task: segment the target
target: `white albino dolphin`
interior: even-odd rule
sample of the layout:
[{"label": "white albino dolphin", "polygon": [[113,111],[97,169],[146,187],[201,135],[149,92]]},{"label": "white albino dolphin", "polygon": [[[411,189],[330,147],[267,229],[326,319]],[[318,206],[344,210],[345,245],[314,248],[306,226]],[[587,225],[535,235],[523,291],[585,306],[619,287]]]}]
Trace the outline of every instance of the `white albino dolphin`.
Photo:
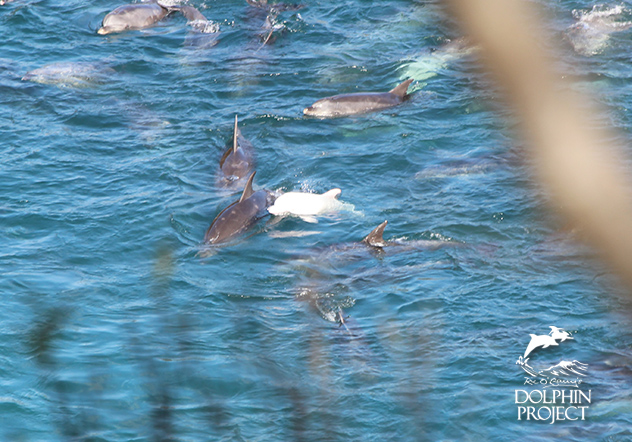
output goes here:
[{"label": "white albino dolphin", "polygon": [[538,335],[530,334],[531,340],[524,354],[525,362],[528,355],[535,349],[539,347],[546,348],[550,346],[557,346],[559,345],[553,337],[548,335]]},{"label": "white albino dolphin", "polygon": [[551,330],[549,334],[553,339],[558,340],[564,341],[567,339],[574,339],[569,333],[560,328],[554,326],[550,326]]},{"label": "white albino dolphin", "polygon": [[268,210],[271,214],[280,216],[287,215],[296,215],[308,222],[316,223],[317,221],[314,215],[329,213],[337,211],[342,207],[342,203],[336,199],[341,193],[341,189],[335,188],[321,194],[298,192],[287,192],[278,197],[275,202]]}]

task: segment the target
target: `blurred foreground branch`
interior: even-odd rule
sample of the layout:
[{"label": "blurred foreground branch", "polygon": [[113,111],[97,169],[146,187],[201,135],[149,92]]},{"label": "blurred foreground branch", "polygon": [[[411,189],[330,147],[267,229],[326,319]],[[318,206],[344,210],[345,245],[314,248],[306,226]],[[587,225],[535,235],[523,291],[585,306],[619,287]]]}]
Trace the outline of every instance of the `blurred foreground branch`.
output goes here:
[{"label": "blurred foreground branch", "polygon": [[623,156],[610,140],[614,139],[607,130],[595,128],[596,106],[585,97],[573,92],[554,67],[553,54],[544,49],[553,38],[543,27],[532,2],[521,0],[448,0],[447,3],[465,31],[482,50],[484,67],[492,73],[506,95],[506,100],[518,117],[523,135],[538,166],[538,176],[551,195],[554,204],[573,226],[579,227],[586,238],[602,255],[627,284],[632,288],[632,201],[630,197],[631,186],[622,170]]}]

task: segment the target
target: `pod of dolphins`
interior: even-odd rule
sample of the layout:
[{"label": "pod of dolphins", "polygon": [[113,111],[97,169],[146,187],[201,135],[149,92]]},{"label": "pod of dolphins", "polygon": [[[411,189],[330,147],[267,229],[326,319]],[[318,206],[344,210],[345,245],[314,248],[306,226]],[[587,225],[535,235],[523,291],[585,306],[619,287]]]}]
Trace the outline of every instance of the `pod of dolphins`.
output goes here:
[{"label": "pod of dolphins", "polygon": [[[253,190],[253,182],[255,174],[255,147],[244,137],[238,125],[238,117],[235,116],[232,140],[219,161],[218,186],[233,190],[242,189],[240,198],[222,210],[211,223],[204,236],[203,242],[206,246],[221,247],[229,245],[241,237],[266,216],[271,215],[280,217],[288,215],[298,216],[309,222],[316,222],[315,215],[334,211],[343,205],[337,200],[342,190],[332,189],[322,194],[298,192],[288,192],[279,196],[267,189]],[[213,34],[206,47],[216,44],[215,35],[219,35],[219,26],[207,18],[198,10],[191,6],[168,2],[174,0],[152,0],[145,2],[121,5],[105,15],[97,33],[103,35],[150,28],[171,14],[181,14],[197,35]],[[304,116],[319,118],[339,118],[379,111],[402,104],[409,98],[408,89],[414,79],[407,79],[387,92],[364,92],[335,95],[318,100],[303,110]],[[271,4],[266,0],[246,0],[248,4],[265,13],[266,17],[260,37],[265,45],[274,41],[274,33],[284,27],[275,21],[281,11],[302,9],[304,5],[280,3]],[[80,80],[95,76],[93,65],[79,63],[59,63],[28,72],[22,79],[45,83],[51,72],[62,77],[72,74]],[[403,245],[396,241],[384,241],[383,234],[387,221],[385,221],[352,247],[367,247],[381,251],[385,247]],[[0,0],[1,5],[11,0]],[[344,323],[341,313],[339,322]]]},{"label": "pod of dolphins", "polygon": [[[254,168],[254,149],[251,143],[244,138],[238,126],[238,119],[236,115],[232,143],[220,159],[220,183],[227,186],[249,177],[239,201],[233,203],[221,212],[212,223],[205,236],[204,243],[211,245],[221,245],[229,242],[246,231],[267,214],[278,215],[296,215],[308,222],[317,222],[313,215],[327,212],[336,207],[340,189],[332,189],[322,194],[295,192],[287,192],[276,198],[272,192],[265,190],[253,191],[252,184],[255,172],[251,172]],[[304,110],[304,114],[321,118],[330,118],[354,115],[385,109],[401,104],[408,98],[407,90],[413,79],[408,79],[390,91],[382,93],[355,93],[338,95],[321,99]],[[376,228],[363,242],[373,247],[382,247],[387,244],[381,238],[386,222]]]},{"label": "pod of dolphins", "polygon": [[[332,189],[322,194],[298,192],[287,192],[279,197],[268,190],[254,191],[252,187],[255,174],[254,147],[242,134],[238,126],[238,117],[235,116],[233,139],[219,161],[218,186],[233,190],[240,189],[245,180],[241,198],[222,210],[212,223],[204,236],[204,243],[213,246],[226,245],[250,229],[263,217],[270,214],[278,216],[295,215],[309,222],[316,222],[315,215],[336,211],[343,204],[337,201],[341,189]],[[195,7],[178,4],[178,0],[150,0],[137,3],[121,5],[105,15],[97,32],[101,35],[146,29],[155,25],[172,13],[182,14],[197,35],[219,34],[219,26],[207,18]],[[335,95],[318,100],[303,110],[305,116],[323,119],[345,117],[383,110],[403,103],[409,98],[408,89],[414,79],[406,80],[387,92],[364,92]],[[28,72],[21,78],[26,81],[77,86],[85,85],[108,74],[111,69],[84,62],[63,62],[50,64]],[[294,11],[304,8],[302,4],[270,3],[266,0],[245,0],[249,5],[265,13],[266,17],[261,36],[264,45],[274,41],[272,34],[284,25],[275,25],[278,14],[284,11]],[[377,248],[384,241],[375,239],[364,243]],[[215,36],[209,35],[210,39],[204,46],[209,47],[217,43]],[[12,0],[0,0],[2,5]]]},{"label": "pod of dolphins", "polygon": [[[277,198],[272,192],[264,189],[254,191],[252,186],[254,177],[254,147],[242,134],[238,126],[238,119],[236,115],[232,142],[219,161],[220,175],[219,184],[230,189],[247,178],[240,198],[221,211],[211,224],[204,237],[204,244],[216,246],[225,245],[242,235],[268,214],[283,216],[288,214],[297,215],[310,222],[316,222],[314,215],[325,212],[336,204],[341,189],[333,189],[321,195],[297,192],[289,192]],[[149,2],[121,5],[105,16],[97,33],[101,35],[148,28],[159,22],[172,13],[180,13],[187,19],[187,23],[200,32],[218,32],[218,26],[211,27],[212,22],[194,7],[168,3],[164,0],[153,0]],[[354,93],[337,95],[321,99],[304,109],[304,115],[319,118],[337,118],[377,111],[399,105],[409,98],[407,91],[414,79],[408,79],[389,91],[376,93]],[[267,0],[246,0],[248,4],[267,13],[262,38],[264,44],[271,43],[273,32],[278,28],[273,24],[281,11],[302,9],[303,5],[281,3],[269,4]],[[383,222],[363,240],[364,244],[380,248],[388,245],[381,236],[387,222]]]}]

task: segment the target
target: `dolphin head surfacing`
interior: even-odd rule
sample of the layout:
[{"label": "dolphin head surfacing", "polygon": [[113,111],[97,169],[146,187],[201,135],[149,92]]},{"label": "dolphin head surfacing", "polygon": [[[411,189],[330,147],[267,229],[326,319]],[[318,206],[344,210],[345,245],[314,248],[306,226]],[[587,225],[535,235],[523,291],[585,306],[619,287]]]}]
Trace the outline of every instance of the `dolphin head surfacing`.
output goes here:
[{"label": "dolphin head surfacing", "polygon": [[170,13],[169,9],[163,7],[157,3],[150,3],[131,4],[119,6],[104,17],[101,28],[98,29],[97,33],[103,35],[120,32],[127,30],[134,30],[143,29],[151,26],[161,20]]},{"label": "dolphin head surfacing", "polygon": [[304,115],[320,118],[342,117],[370,112],[392,107],[400,104],[408,98],[407,89],[414,79],[408,79],[390,91],[382,93],[359,93],[343,94],[325,98],[317,101],[303,111]]},{"label": "dolphin head surfacing", "polygon": [[253,179],[256,172],[252,172],[247,182],[241,197],[239,201],[233,203],[223,210],[215,219],[205,234],[204,241],[207,244],[217,245],[226,243],[250,229],[257,221],[265,216],[267,212],[266,210],[274,201],[272,194],[268,191],[264,189],[254,192],[252,188]]}]

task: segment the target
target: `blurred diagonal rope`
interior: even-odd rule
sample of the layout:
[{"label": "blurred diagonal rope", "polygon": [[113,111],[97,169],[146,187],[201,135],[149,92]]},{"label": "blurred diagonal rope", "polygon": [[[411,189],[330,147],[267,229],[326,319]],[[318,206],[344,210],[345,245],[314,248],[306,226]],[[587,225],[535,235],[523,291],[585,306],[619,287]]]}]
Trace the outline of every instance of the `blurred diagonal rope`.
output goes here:
[{"label": "blurred diagonal rope", "polygon": [[629,177],[622,171],[623,164],[629,164],[619,149],[610,140],[614,139],[610,131],[595,127],[595,117],[601,112],[589,98],[571,90],[570,83],[554,70],[556,50],[544,49],[552,46],[553,38],[541,24],[546,17],[540,17],[533,2],[521,0],[447,0],[449,11],[456,17],[463,29],[482,50],[483,65],[493,76],[519,120],[522,135],[537,166],[537,176],[552,197],[553,205],[574,227],[578,227],[584,236],[627,284],[628,288],[632,288],[632,206]]}]

